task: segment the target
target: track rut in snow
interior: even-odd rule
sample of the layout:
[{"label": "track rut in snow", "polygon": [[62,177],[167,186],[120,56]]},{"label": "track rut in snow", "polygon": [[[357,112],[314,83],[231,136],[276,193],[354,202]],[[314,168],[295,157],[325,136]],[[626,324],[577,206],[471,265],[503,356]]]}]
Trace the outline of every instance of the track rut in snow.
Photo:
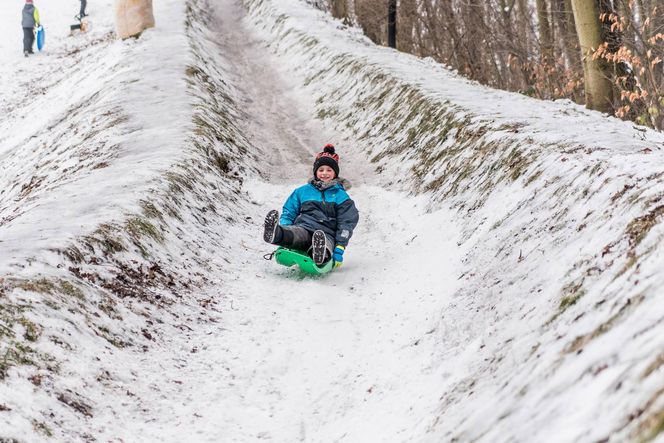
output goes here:
[{"label": "track rut in snow", "polygon": [[[395,441],[395,435],[406,442],[424,434],[435,414],[441,393],[436,390],[445,367],[434,363],[442,358],[438,351],[438,314],[456,287],[454,233],[441,229],[441,215],[424,215],[426,201],[374,185],[365,159],[353,150],[353,140],[341,140],[314,119],[307,98],[297,94],[297,79],[287,78],[263,42],[242,25],[242,8],[235,2],[226,0],[215,3],[219,47],[232,66],[232,82],[239,90],[246,121],[242,122],[248,140],[262,152],[262,177],[247,177],[244,186],[252,202],[250,227],[235,224],[227,236],[234,260],[229,265],[225,286],[217,288],[214,296],[222,300],[217,320],[181,336],[168,338],[170,353],[149,356],[158,373],[172,370],[186,374],[186,382],[160,394],[183,399],[183,406],[161,408],[153,426],[174,440],[196,434],[197,441],[250,441],[266,439],[276,441]],[[362,216],[348,250],[345,267],[318,279],[261,259],[274,248],[262,242],[262,218],[269,209],[279,208],[292,189],[309,179],[314,155],[327,141],[337,144],[342,174],[355,185],[349,191]]]}]

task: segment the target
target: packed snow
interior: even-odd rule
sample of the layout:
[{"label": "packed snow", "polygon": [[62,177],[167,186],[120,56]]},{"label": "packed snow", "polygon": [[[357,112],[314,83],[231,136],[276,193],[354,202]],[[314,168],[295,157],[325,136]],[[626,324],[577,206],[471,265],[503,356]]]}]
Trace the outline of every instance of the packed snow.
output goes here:
[{"label": "packed snow", "polygon": [[[458,441],[664,441],[664,303],[659,300],[664,182],[664,135],[565,102],[546,103],[476,85],[436,63],[372,45],[360,32],[299,0],[155,0],[156,26],[134,40],[114,40],[112,1],[88,2],[91,31],[69,35],[77,0],[36,1],[48,36],[45,51],[23,58],[18,0],[0,16],[0,280],[0,441],[421,442]],[[314,278],[264,259],[274,248],[262,241],[262,218],[311,176],[314,155],[328,142],[336,144],[342,172],[361,217],[341,269]]]}]

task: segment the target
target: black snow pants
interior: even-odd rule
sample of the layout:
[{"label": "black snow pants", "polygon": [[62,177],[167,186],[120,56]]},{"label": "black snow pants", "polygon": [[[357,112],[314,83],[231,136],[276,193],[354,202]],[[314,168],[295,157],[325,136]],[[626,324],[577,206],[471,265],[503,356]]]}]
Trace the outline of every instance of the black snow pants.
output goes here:
[{"label": "black snow pants", "polygon": [[79,17],[82,18],[85,16],[86,16],[86,10],[87,0],[80,0],[81,5],[80,6],[80,10]]},{"label": "black snow pants", "polygon": [[33,53],[33,43],[34,45],[35,36],[34,31],[32,27],[26,28],[24,26],[23,31],[23,48],[24,52]]},{"label": "black snow pants", "polygon": [[[312,245],[312,237],[313,233],[302,227],[297,225],[291,225],[287,226],[279,226],[280,233],[277,233],[275,244],[288,248],[309,252]],[[333,242],[326,234],[326,248],[328,252],[328,256],[332,256]]]}]

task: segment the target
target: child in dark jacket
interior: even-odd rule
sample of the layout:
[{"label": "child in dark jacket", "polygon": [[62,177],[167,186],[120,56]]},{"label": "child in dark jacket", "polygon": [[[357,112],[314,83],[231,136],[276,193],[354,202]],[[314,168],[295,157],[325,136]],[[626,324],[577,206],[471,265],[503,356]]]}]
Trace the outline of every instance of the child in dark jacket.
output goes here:
[{"label": "child in dark jacket", "polygon": [[35,27],[39,26],[40,22],[39,13],[32,0],[26,0],[22,12],[23,43],[23,48],[24,56],[28,57],[29,54],[33,54],[33,47],[35,38],[34,29]]},{"label": "child in dark jacket", "polygon": [[339,178],[339,158],[333,145],[329,144],[316,157],[313,168],[314,177],[306,184],[296,189],[288,198],[283,207],[281,219],[277,210],[270,211],[265,218],[264,227],[264,240],[269,243],[308,252],[316,264],[320,265],[333,258],[336,267],[342,266],[344,253],[359,219],[359,213],[346,191]]}]

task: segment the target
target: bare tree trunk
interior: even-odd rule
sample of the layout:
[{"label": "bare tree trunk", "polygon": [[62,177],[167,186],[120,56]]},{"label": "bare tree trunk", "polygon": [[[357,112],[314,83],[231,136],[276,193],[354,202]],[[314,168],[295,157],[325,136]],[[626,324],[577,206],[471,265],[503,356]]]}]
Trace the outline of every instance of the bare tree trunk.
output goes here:
[{"label": "bare tree trunk", "polygon": [[505,73],[505,85],[508,90],[523,90],[525,85],[520,76],[523,51],[519,50],[521,44],[527,36],[525,35],[519,35],[520,23],[517,13],[516,0],[499,0],[498,5],[500,9],[499,13],[500,17],[500,25],[501,31],[497,34],[505,37],[497,39],[499,44],[498,51],[502,54],[501,61],[504,67]]},{"label": "bare tree trunk", "polygon": [[593,53],[602,43],[598,8],[595,0],[572,0],[573,11],[580,43],[584,74],[585,87],[586,107],[604,112],[610,112],[612,108],[612,86],[601,59],[593,59]]},{"label": "bare tree trunk", "polygon": [[531,82],[530,77],[529,69],[528,67],[529,61],[528,57],[531,52],[530,45],[530,31],[529,27],[531,14],[530,13],[527,0],[517,0],[519,16],[517,22],[518,23],[517,28],[522,44],[522,53],[520,58],[521,70],[524,85],[529,86]]},{"label": "bare tree trunk", "polygon": [[331,0],[331,10],[332,16],[338,19],[342,19],[345,23],[348,19],[348,15],[347,6],[346,0]]},{"label": "bare tree trunk", "polygon": [[397,21],[397,0],[389,0],[388,3],[388,46],[392,48],[396,48]]},{"label": "bare tree trunk", "polygon": [[[653,7],[654,12],[652,20],[653,24],[653,30],[652,34],[656,35],[659,33],[664,33],[664,1],[658,0]],[[655,86],[660,92],[663,85],[664,86],[663,82],[664,80],[664,70],[661,68],[653,70]],[[662,44],[660,40],[659,47],[661,53],[662,50]],[[660,115],[660,119],[664,118],[664,116]]]},{"label": "bare tree trunk", "polygon": [[487,85],[489,77],[487,71],[486,59],[484,55],[485,47],[483,41],[487,35],[485,27],[481,0],[465,0],[461,5],[461,15],[464,27],[463,44],[465,51],[465,66],[462,66],[463,72],[467,73],[471,78]]},{"label": "bare tree trunk", "polygon": [[[578,78],[583,72],[582,61],[580,56],[579,41],[577,34],[571,2],[571,0],[557,0],[559,9],[558,20],[561,37],[560,36],[564,56],[566,61],[565,65],[569,74],[568,78],[573,79]],[[579,92],[577,88],[568,88],[566,93],[569,98],[578,103],[582,103],[585,99]],[[573,81],[567,81],[568,86],[574,83]]]},{"label": "bare tree trunk", "polygon": [[[645,20],[648,16],[648,10],[645,5],[643,0],[637,0],[637,4],[639,16],[641,17],[639,22],[643,25]],[[650,36],[649,27],[644,27],[643,30],[644,39],[647,40]]]},{"label": "bare tree trunk", "polygon": [[449,62],[453,66],[460,71],[465,62],[465,54],[461,52],[462,39],[457,24],[460,18],[453,8],[448,4],[445,5],[435,4],[435,17],[440,17],[438,22],[447,33],[448,37],[444,36],[440,45],[446,47],[446,51]]},{"label": "bare tree trunk", "polygon": [[[437,19],[437,10],[432,9],[432,2],[429,0],[425,0],[421,3],[422,10],[420,14],[420,19],[424,29],[420,29],[417,33],[420,43],[420,55],[425,56],[432,56],[440,61],[450,62],[451,54],[445,54],[442,48],[445,40],[449,40],[450,36],[443,40],[440,36],[439,31],[444,32],[444,28],[439,23]],[[401,9],[403,10],[403,5]]]},{"label": "bare tree trunk", "polygon": [[421,50],[419,37],[422,33],[421,25],[422,21],[420,19],[416,0],[400,0],[399,5],[397,24],[399,31],[397,38],[397,47],[402,51],[415,54],[422,55],[423,51]]},{"label": "bare tree trunk", "polygon": [[563,0],[563,11],[561,15],[561,22],[564,23],[564,32],[563,37],[567,55],[567,59],[570,67],[578,66],[579,62],[578,38],[576,30],[571,0]]},{"label": "bare tree trunk", "polygon": [[115,0],[115,18],[116,30],[118,38],[124,39],[131,37],[138,37],[144,30],[155,26],[155,22],[153,14],[152,4],[152,0]]},{"label": "bare tree trunk", "polygon": [[[566,65],[569,66],[572,64],[573,57],[578,57],[576,50],[574,50],[572,43],[569,38],[569,30],[565,7],[565,2],[570,0],[552,0],[552,26],[556,26],[558,28],[559,36],[555,42],[560,46],[562,55],[563,55],[566,61]],[[571,8],[568,14],[572,14]]]},{"label": "bare tree trunk", "polygon": [[509,82],[505,82],[506,62],[506,53],[502,50],[502,45],[501,40],[504,38],[499,34],[500,12],[496,10],[492,2],[479,2],[481,22],[487,36],[493,33],[498,34],[496,38],[486,39],[485,45],[486,49],[485,55],[488,64],[488,68],[491,72],[489,75],[489,84],[495,87],[505,88]]},{"label": "bare tree trunk", "polygon": [[[382,13],[384,5],[387,5],[386,1],[364,0],[354,0],[354,10],[357,17],[358,24],[360,25],[365,35],[375,43],[381,45],[385,44],[385,17]],[[379,7],[375,4],[378,3]]]},{"label": "bare tree trunk", "polygon": [[553,52],[553,42],[551,28],[548,15],[548,6],[545,0],[536,0],[536,7],[537,13],[540,44],[540,58],[546,65],[550,65],[554,61]]},{"label": "bare tree trunk", "polygon": [[514,0],[508,5],[506,0],[499,0],[500,14],[501,16],[502,26],[508,42],[513,40],[513,31],[510,17],[512,9],[514,4]]},{"label": "bare tree trunk", "polygon": [[660,0],[653,5],[654,14],[653,15],[653,33],[655,34],[660,33],[664,33],[664,3]]}]

